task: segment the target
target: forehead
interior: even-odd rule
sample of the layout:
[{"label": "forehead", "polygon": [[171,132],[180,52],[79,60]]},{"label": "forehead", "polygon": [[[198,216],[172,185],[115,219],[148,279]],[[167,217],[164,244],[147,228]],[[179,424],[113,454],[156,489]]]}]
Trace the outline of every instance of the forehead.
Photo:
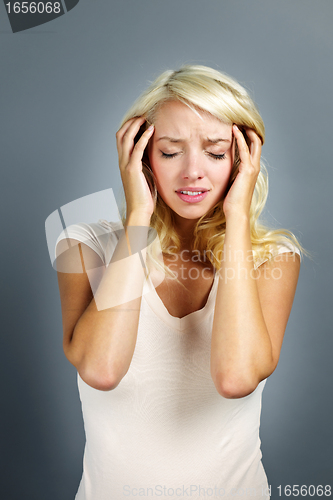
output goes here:
[{"label": "forehead", "polygon": [[229,135],[231,134],[232,125],[223,122],[209,113],[198,108],[191,109],[189,106],[178,101],[168,101],[160,106],[156,114],[154,122],[156,132],[161,131],[163,134],[176,133],[180,134],[185,131],[219,134],[223,133]]}]

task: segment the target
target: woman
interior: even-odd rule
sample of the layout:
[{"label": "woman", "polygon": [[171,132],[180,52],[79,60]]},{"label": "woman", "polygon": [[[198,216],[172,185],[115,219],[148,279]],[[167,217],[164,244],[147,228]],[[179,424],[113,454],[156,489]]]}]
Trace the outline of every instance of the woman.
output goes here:
[{"label": "woman", "polygon": [[[264,125],[255,105],[244,89],[230,77],[205,66],[185,66],[176,72],[166,70],[130,108],[116,136],[120,169],[126,200],[123,232],[120,225],[101,220],[97,223],[71,225],[58,239],[58,275],[63,317],[65,355],[77,369],[86,436],[83,474],[76,500],[110,500],[136,496],[155,498],[211,498],[234,497],[269,498],[268,482],[261,462],[259,431],[262,390],[268,376],[275,371],[298,280],[301,247],[291,232],[267,229],[257,221],[267,196],[267,180],[260,159],[264,135]],[[154,228],[159,238],[149,238]]]}]

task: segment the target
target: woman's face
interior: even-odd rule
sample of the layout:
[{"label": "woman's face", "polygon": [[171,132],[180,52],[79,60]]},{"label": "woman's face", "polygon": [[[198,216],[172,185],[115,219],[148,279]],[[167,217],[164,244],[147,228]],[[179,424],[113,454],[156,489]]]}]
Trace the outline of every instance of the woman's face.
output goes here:
[{"label": "woman's face", "polygon": [[148,147],[148,151],[151,167],[156,178],[157,189],[164,202],[179,216],[186,219],[197,219],[206,213],[219,201],[224,198],[230,177],[233,164],[233,145],[232,126],[223,123],[208,113],[199,112],[199,116],[184,104],[178,101],[170,101],[160,106],[154,123],[155,130]]}]

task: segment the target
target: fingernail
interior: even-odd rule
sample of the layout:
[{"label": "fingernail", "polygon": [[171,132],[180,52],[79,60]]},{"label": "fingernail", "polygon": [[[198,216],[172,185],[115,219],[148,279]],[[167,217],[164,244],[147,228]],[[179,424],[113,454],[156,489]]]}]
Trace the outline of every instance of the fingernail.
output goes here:
[{"label": "fingernail", "polygon": [[234,123],[234,127],[238,130],[239,130],[238,126],[235,124]]},{"label": "fingernail", "polygon": [[154,125],[153,124],[149,126],[148,129],[150,131],[154,129]]}]

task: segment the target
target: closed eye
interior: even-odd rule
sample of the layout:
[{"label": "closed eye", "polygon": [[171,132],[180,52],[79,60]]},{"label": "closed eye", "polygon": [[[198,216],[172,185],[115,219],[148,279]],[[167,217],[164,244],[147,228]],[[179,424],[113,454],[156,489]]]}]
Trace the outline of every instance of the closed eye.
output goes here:
[{"label": "closed eye", "polygon": [[221,154],[217,154],[209,153],[209,155],[213,158],[217,160],[222,160],[226,158],[226,153]]},{"label": "closed eye", "polygon": [[169,154],[165,153],[162,151],[161,151],[163,159],[164,158],[171,158],[175,157],[178,153]]}]

